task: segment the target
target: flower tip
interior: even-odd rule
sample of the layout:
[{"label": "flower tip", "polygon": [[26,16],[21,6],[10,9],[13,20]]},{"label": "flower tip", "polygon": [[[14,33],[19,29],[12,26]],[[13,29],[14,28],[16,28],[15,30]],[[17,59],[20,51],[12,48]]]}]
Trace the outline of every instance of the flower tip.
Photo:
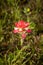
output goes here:
[{"label": "flower tip", "polygon": [[22,38],[25,39],[26,38],[26,34],[22,34]]},{"label": "flower tip", "polygon": [[33,31],[30,29],[28,29],[27,32],[30,33]]},{"label": "flower tip", "polygon": [[18,30],[13,30],[13,33],[18,33]]}]

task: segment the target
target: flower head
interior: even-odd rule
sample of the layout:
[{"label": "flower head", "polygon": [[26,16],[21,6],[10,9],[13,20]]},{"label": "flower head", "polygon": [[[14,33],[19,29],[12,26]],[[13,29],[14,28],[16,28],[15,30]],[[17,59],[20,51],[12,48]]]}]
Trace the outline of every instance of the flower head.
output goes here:
[{"label": "flower head", "polygon": [[31,33],[31,30],[27,27],[31,24],[28,22],[26,22],[22,20],[20,20],[20,21],[15,23],[15,26],[13,32],[15,33],[19,33],[20,34],[21,33],[22,38],[25,38],[26,36],[26,32]]}]

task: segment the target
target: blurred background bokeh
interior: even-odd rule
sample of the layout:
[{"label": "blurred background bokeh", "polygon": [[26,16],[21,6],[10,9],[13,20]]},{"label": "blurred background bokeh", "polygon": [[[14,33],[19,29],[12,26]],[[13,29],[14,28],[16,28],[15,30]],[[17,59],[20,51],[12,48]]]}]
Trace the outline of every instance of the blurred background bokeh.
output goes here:
[{"label": "blurred background bokeh", "polygon": [[[43,65],[43,0],[0,0],[0,65]],[[24,43],[21,48],[20,43],[19,35],[17,34],[13,34],[12,30],[14,29],[14,23],[20,20],[21,20],[27,21],[32,23],[32,25],[30,26],[34,27],[34,29],[32,33],[33,34],[28,35],[24,41]],[[29,43],[29,47],[28,45]]]}]

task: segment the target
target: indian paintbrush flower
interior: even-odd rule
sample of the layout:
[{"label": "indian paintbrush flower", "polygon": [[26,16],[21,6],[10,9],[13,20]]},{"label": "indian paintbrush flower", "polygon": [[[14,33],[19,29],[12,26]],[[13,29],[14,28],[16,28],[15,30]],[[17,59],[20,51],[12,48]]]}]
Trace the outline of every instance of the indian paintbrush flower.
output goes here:
[{"label": "indian paintbrush flower", "polygon": [[[30,24],[29,22],[25,22],[26,21],[20,20],[20,21],[15,23],[15,26],[13,31],[13,33],[17,33],[20,34],[21,37],[21,39],[25,39],[27,34],[27,33],[31,33],[31,29],[28,28]],[[22,41],[21,42],[22,42]],[[22,44],[22,43],[21,44]]]}]

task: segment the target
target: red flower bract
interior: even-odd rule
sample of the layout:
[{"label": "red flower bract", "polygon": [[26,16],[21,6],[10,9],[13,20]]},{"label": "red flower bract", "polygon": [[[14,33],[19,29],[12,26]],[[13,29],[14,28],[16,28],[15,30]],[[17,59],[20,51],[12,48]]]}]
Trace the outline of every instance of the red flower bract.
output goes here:
[{"label": "red flower bract", "polygon": [[28,29],[27,32],[30,33],[32,32],[31,29]]},{"label": "red flower bract", "polygon": [[23,40],[25,37],[26,39],[26,34],[24,32],[22,35]]},{"label": "red flower bract", "polygon": [[13,30],[13,33],[18,33],[20,31],[18,30]]},{"label": "red flower bract", "polygon": [[15,23],[15,26],[19,28],[26,28],[29,24],[29,23],[22,20],[20,21]]}]

